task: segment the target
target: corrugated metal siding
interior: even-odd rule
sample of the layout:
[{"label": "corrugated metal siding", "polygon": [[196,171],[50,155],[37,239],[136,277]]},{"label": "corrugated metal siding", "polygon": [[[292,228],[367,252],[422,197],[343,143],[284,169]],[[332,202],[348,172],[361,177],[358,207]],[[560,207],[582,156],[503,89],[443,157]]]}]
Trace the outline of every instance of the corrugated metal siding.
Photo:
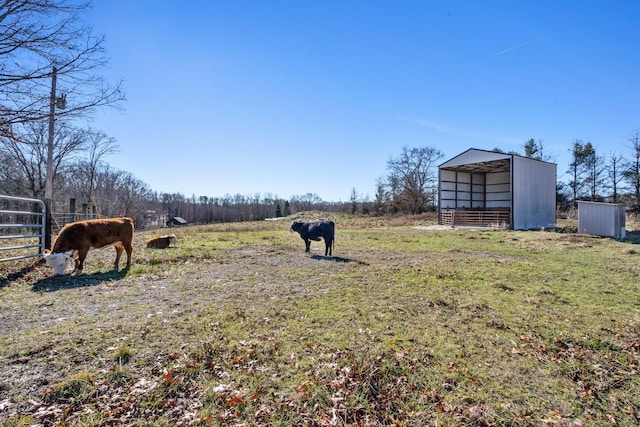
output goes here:
[{"label": "corrugated metal siding", "polygon": [[584,201],[578,201],[578,232],[583,233],[602,236],[611,237],[618,239],[623,239],[626,234],[626,221],[625,208],[624,204],[614,204]]},{"label": "corrugated metal siding", "polygon": [[555,227],[556,223],[556,172],[557,166],[554,164],[526,158],[514,156],[512,165],[513,187],[513,229],[534,229],[548,227]]},{"label": "corrugated metal siding", "polygon": [[449,209],[464,208],[483,208],[487,207],[488,191],[485,183],[486,175],[481,173],[475,173],[447,170],[440,170],[440,208],[445,210]]},{"label": "corrugated metal siding", "polygon": [[455,180],[456,175],[455,171],[447,170],[439,170],[439,185],[440,189],[439,200],[439,208],[444,210],[453,209],[455,208],[456,185]]},{"label": "corrugated metal siding", "polygon": [[500,172],[496,173],[490,173],[486,174],[486,208],[511,208],[511,187],[510,182],[511,178],[509,172]]}]

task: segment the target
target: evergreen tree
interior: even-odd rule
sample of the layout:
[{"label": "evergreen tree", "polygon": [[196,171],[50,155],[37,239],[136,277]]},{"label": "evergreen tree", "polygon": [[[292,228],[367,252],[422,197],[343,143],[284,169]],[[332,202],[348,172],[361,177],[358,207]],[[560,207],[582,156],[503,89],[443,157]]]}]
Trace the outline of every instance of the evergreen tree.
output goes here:
[{"label": "evergreen tree", "polygon": [[586,160],[592,148],[590,143],[585,144],[580,140],[575,140],[573,146],[570,151],[572,160],[569,166],[569,170],[566,172],[570,174],[571,179],[568,184],[572,194],[572,202],[575,203],[582,195],[585,183],[585,168]]}]

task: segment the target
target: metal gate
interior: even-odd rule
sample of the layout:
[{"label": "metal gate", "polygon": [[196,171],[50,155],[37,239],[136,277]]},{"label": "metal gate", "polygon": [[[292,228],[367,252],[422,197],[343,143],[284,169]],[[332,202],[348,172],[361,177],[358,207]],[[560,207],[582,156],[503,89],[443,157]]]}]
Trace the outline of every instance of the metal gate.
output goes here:
[{"label": "metal gate", "polygon": [[44,238],[45,204],[42,200],[0,195],[0,231],[0,262],[10,261],[42,256],[44,249]]}]

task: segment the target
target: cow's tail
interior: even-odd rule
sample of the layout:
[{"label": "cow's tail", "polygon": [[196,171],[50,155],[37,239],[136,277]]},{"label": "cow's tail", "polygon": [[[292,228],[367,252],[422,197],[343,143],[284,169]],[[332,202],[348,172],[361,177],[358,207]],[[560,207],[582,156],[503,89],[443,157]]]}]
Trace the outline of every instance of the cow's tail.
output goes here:
[{"label": "cow's tail", "polygon": [[332,222],[331,224],[332,230],[332,235],[333,237],[331,247],[331,251],[332,255],[335,249],[335,223]]}]

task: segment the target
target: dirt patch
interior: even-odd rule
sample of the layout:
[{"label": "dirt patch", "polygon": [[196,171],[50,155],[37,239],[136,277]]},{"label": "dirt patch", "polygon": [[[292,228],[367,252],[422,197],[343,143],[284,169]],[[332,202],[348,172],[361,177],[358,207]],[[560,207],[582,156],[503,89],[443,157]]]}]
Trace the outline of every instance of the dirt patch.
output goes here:
[{"label": "dirt patch", "polygon": [[[171,250],[147,252],[151,258],[135,257],[131,270],[110,271],[114,250],[90,251],[84,274],[52,277],[50,268],[42,264],[34,264],[20,272],[9,273],[3,280],[6,292],[12,296],[4,299],[0,317],[0,368],[3,373],[0,383],[0,417],[28,411],[33,402],[39,402],[47,389],[72,374],[79,366],[88,371],[103,370],[115,350],[126,344],[133,348],[147,348],[144,354],[136,354],[136,359],[152,361],[161,355],[177,351],[185,343],[176,337],[184,337],[184,328],[198,319],[232,307],[239,312],[250,310],[256,299],[277,307],[278,301],[327,291],[332,285],[322,278],[330,272],[348,271],[365,264],[358,260],[301,253],[298,246],[280,250],[266,245],[218,251],[213,258],[188,257],[176,260]],[[156,262],[161,266],[148,272],[139,272]],[[135,251],[146,251],[139,243]]]}]

